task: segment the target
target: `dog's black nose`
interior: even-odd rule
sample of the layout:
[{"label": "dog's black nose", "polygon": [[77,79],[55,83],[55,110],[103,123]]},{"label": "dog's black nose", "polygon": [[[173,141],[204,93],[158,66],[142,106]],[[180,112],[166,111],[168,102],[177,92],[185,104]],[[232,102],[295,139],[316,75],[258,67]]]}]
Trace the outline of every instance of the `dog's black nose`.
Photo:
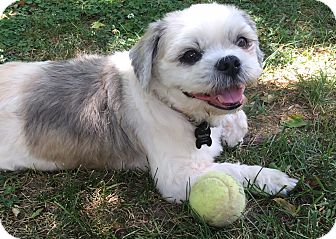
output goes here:
[{"label": "dog's black nose", "polygon": [[217,70],[222,72],[231,76],[238,74],[240,70],[241,63],[238,57],[231,55],[230,55],[220,59],[215,65],[215,67]]}]

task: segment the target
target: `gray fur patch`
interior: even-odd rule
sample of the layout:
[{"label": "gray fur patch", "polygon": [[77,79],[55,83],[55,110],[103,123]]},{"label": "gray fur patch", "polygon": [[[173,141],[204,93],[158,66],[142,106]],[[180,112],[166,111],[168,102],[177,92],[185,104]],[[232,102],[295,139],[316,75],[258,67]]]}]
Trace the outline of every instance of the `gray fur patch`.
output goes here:
[{"label": "gray fur patch", "polygon": [[29,86],[22,108],[25,134],[28,145],[32,152],[39,157],[61,163],[67,167],[75,167],[82,165],[91,168],[111,167],[115,168],[126,167],[141,156],[145,158],[137,141],[133,130],[127,123],[121,120],[125,114],[123,110],[124,105],[122,95],[122,82],[115,67],[106,65],[106,57],[91,56],[62,62],[51,62],[44,66],[41,77]]}]

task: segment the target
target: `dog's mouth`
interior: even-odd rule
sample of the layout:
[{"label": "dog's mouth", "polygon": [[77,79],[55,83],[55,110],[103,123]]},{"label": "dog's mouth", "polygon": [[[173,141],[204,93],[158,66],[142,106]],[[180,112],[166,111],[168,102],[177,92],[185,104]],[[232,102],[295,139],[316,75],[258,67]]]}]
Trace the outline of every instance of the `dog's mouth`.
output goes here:
[{"label": "dog's mouth", "polygon": [[186,96],[207,102],[210,105],[217,108],[224,110],[233,110],[238,108],[243,105],[244,101],[244,92],[245,86],[243,85],[238,85],[240,86],[236,86],[218,91],[214,93],[193,93],[183,92]]}]

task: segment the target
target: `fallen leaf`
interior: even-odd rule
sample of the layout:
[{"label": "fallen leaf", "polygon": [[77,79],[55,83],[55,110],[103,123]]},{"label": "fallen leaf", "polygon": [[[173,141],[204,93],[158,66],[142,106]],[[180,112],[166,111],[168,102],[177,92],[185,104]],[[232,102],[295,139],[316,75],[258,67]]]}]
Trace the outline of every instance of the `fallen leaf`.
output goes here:
[{"label": "fallen leaf", "polygon": [[32,214],[30,218],[35,218],[40,215],[43,210],[43,208],[40,208],[38,209],[34,212]]},{"label": "fallen leaf", "polygon": [[26,4],[25,0],[20,0],[18,4],[18,6],[23,7],[25,4],[26,6]]},{"label": "fallen leaf", "polygon": [[113,29],[112,32],[115,36],[116,35],[118,34],[119,36],[120,32],[118,29]]},{"label": "fallen leaf", "polygon": [[289,116],[289,119],[283,122],[282,123],[283,126],[289,128],[297,128],[302,127],[308,125],[308,122],[304,120],[304,116],[297,114]]},{"label": "fallen leaf", "polygon": [[20,212],[20,210],[18,208],[14,207],[13,206],[12,211],[13,213],[16,218],[17,218],[17,217]]},{"label": "fallen leaf", "polygon": [[105,26],[106,25],[98,21],[95,21],[97,22],[92,23],[91,28],[94,29],[99,29]]},{"label": "fallen leaf", "polygon": [[263,95],[260,99],[265,103],[272,103],[273,102],[275,98],[274,95],[270,94],[267,94]]},{"label": "fallen leaf", "polygon": [[296,206],[290,203],[286,200],[282,198],[274,198],[273,201],[274,201],[281,207],[293,215],[297,215],[298,214],[298,210]]}]

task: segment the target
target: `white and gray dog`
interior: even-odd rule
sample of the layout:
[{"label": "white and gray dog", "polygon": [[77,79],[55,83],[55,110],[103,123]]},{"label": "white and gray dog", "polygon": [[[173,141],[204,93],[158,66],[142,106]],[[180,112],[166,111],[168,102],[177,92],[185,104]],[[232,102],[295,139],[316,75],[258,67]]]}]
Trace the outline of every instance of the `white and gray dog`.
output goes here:
[{"label": "white and gray dog", "polygon": [[244,90],[246,84],[260,77],[263,55],[259,48],[255,24],[247,14],[233,6],[223,5],[214,3],[194,5],[187,9],[170,13],[161,20],[151,24],[142,38],[129,52],[119,52],[109,56],[86,56],[67,61],[57,62],[50,61],[30,63],[12,62],[0,66],[0,170],[16,170],[25,169],[48,170],[71,169],[81,166],[88,168],[134,169],[149,169],[157,184],[157,188],[167,200],[179,202],[186,199],[186,187],[201,175],[210,171],[221,171],[231,175],[244,185],[249,181],[253,182],[270,193],[276,193],[285,186],[281,193],[287,193],[296,185],[297,180],[290,178],[284,173],[274,169],[230,163],[215,163],[213,158],[220,154],[223,142],[232,147],[240,142],[247,132],[247,119],[241,108],[245,101]]}]

